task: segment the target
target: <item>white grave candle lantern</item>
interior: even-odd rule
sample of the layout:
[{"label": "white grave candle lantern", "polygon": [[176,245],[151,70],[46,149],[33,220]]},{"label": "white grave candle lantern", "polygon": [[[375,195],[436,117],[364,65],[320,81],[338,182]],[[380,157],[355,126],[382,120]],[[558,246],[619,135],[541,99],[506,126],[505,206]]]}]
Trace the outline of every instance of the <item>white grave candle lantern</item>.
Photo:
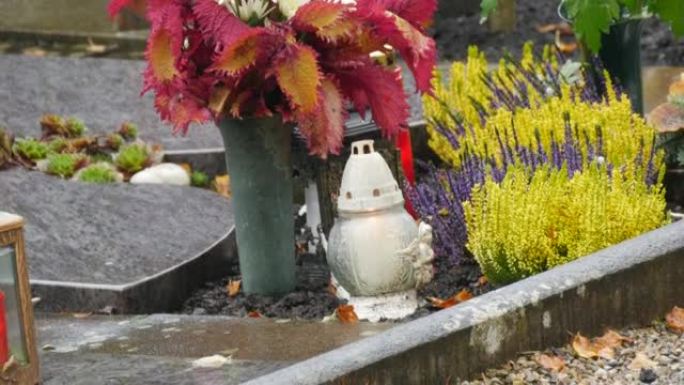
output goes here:
[{"label": "white grave candle lantern", "polygon": [[[420,239],[418,225],[405,209],[403,195],[386,162],[374,149],[373,140],[357,141],[352,144],[352,153],[344,169],[338,201],[338,217],[329,237],[328,262],[333,273],[339,284],[353,296],[374,296],[411,290],[431,280],[432,274],[431,232]],[[428,241],[428,247],[417,247],[422,241]]]}]

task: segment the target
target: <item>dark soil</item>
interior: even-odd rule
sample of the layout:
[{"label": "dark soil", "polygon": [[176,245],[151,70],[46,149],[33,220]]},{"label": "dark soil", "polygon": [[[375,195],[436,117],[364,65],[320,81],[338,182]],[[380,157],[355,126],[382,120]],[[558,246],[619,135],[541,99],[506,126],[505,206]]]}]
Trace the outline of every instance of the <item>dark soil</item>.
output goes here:
[{"label": "dark soil", "polygon": [[[501,55],[502,50],[507,50],[514,54],[519,53],[522,46],[526,41],[533,41],[538,46],[554,43],[555,37],[553,33],[542,34],[537,31],[537,27],[542,25],[561,22],[556,11],[560,0],[517,0],[517,30],[513,32],[499,33],[493,33],[489,32],[487,25],[480,25],[480,14],[447,18],[441,18],[438,13],[435,21],[434,34],[437,42],[441,60],[461,60],[467,56],[467,48],[471,45],[478,45],[486,54],[490,61],[497,60]],[[668,25],[654,19],[646,21],[642,41],[642,60],[645,65],[666,65],[673,66],[684,65],[684,39],[678,39],[673,36]]]},{"label": "dark soil", "polygon": [[[324,261],[312,254],[302,255],[298,263],[297,276],[298,283],[296,291],[280,298],[252,295],[245,295],[242,291],[234,297],[228,297],[227,286],[230,280],[236,280],[240,277],[227,277],[218,281],[207,283],[205,287],[195,292],[183,305],[182,313],[204,315],[224,315],[242,317],[259,315],[265,317],[282,319],[287,318],[314,320],[319,320],[334,313],[335,309],[342,303],[339,299],[328,291],[329,271]],[[493,289],[489,283],[481,285],[479,281],[482,275],[479,265],[472,261],[459,265],[452,263],[446,258],[438,258],[435,262],[435,279],[418,292],[420,298],[436,297],[442,299],[446,299],[465,289],[477,296]],[[432,307],[426,300],[424,305],[408,319],[418,318],[439,310]]]}]

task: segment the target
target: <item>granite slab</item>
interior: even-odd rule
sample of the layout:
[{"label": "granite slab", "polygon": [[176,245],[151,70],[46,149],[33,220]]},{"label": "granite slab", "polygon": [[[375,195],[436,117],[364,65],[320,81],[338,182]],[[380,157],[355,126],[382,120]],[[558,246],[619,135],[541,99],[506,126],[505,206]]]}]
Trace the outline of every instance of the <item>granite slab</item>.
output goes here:
[{"label": "granite slab", "polygon": [[[291,364],[387,329],[390,325],[324,323],[318,322],[281,322],[264,319],[237,319],[225,317],[160,315],[132,317],[107,317],[95,316],[79,320],[73,317],[37,314],[37,331],[41,352],[42,379],[45,385],[99,385],[103,384],[170,385],[233,385],[278,370]],[[192,368],[192,362],[199,358],[217,354],[230,355],[231,361],[220,369]]]},{"label": "granite slab", "polygon": [[92,132],[100,133],[115,130],[124,120],[138,124],[142,139],[162,144],[166,150],[179,150],[221,148],[222,142],[217,129],[211,125],[194,126],[187,136],[174,136],[169,125],[160,120],[153,106],[152,94],[140,95],[142,87],[142,73],[146,64],[142,61],[97,58],[45,58],[16,55],[0,55],[0,101],[0,126],[5,126],[18,136],[40,136],[39,120],[44,113],[51,113],[77,117],[83,120]]},{"label": "granite slab", "polygon": [[[0,55],[0,101],[0,126],[5,126],[19,136],[40,136],[39,120],[44,113],[51,113],[79,117],[94,132],[106,132],[115,129],[125,120],[138,124],[143,139],[162,144],[169,152],[204,152],[217,149],[222,150],[223,146],[218,130],[211,124],[192,126],[187,136],[173,135],[170,126],[160,120],[155,111],[152,94],[140,95],[142,84],[141,75],[145,67],[144,61],[100,58],[83,58],[35,57],[16,55]],[[404,67],[405,87],[411,109],[411,122],[422,120],[422,109],[420,97],[416,92],[413,78]],[[355,135],[377,129],[368,116],[364,120],[357,114],[352,114],[347,124],[348,135]]]},{"label": "granite slab", "polygon": [[37,172],[15,169],[0,172],[0,209],[24,216],[26,221],[25,234],[33,293],[42,298],[40,305],[50,310],[95,310],[110,305],[124,312],[168,311],[177,306],[190,291],[208,280],[235,271],[237,262],[232,232],[233,222],[231,202],[209,191],[188,187],[119,184],[106,186],[67,181]]}]

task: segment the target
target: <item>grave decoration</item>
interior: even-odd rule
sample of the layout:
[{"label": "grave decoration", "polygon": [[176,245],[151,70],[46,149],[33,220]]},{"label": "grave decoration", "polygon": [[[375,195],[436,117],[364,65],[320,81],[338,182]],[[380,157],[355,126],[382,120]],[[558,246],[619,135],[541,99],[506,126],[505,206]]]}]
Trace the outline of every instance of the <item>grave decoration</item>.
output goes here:
[{"label": "grave decoration", "polygon": [[0,384],[33,385],[39,383],[39,366],[33,321],[33,307],[28,277],[28,265],[26,260],[23,236],[23,219],[17,216],[0,212]]},{"label": "grave decoration", "polygon": [[[419,233],[419,227],[404,207],[403,194],[384,159],[374,149],[372,140],[356,141],[352,146],[352,153],[345,167],[338,199],[338,217],[330,233],[328,251],[328,263],[334,276],[344,290],[353,297],[348,300],[356,309],[357,314],[362,315],[370,305],[377,311],[384,305],[392,302],[392,295],[415,300],[415,289],[430,282],[433,276],[431,233],[429,226],[422,224]],[[400,318],[412,313],[418,305],[411,309],[406,306],[407,301],[398,300],[405,312],[383,314],[382,318]]]},{"label": "grave decoration", "polygon": [[[235,205],[236,233],[244,292],[271,295],[290,292],[295,286],[294,227],[291,210],[293,198],[292,191],[291,141],[294,125],[298,135],[304,138],[311,154],[324,158],[340,150],[348,101],[362,114],[369,108],[376,123],[386,136],[392,137],[406,129],[409,112],[399,68],[378,64],[370,57],[373,52],[386,50],[388,44],[400,54],[415,76],[418,90],[428,92],[436,58],[435,42],[424,33],[437,6],[437,1],[361,0],[352,3],[322,0],[301,1],[239,0],[149,0],[146,15],[152,26],[146,54],[149,63],[143,89],[155,92],[156,107],[163,119],[173,124],[177,132],[187,132],[189,124],[215,120],[223,136]],[[113,16],[130,4],[132,0],[112,0],[109,10]]]},{"label": "grave decoration", "polygon": [[684,208],[684,73],[680,79],[673,83],[669,89],[668,101],[654,109],[648,116],[649,121],[655,128],[657,132],[657,143],[665,152],[665,161],[667,168],[664,182],[667,188],[667,200],[674,205],[676,210],[681,212]]}]

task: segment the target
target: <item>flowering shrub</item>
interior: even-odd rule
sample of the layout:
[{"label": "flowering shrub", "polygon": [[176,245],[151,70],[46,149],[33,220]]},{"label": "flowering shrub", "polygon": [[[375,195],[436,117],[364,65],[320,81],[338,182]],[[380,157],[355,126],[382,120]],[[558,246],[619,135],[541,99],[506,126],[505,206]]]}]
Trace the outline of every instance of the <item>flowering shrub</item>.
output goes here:
[{"label": "flowering shrub", "polygon": [[468,249],[472,252],[484,273],[492,282],[509,283],[571,261],[596,251],[639,235],[667,223],[664,192],[659,186],[649,186],[630,175],[614,174],[610,177],[605,165],[594,164],[570,178],[566,171],[547,167],[538,169],[531,174],[524,166],[518,164],[509,169],[504,179],[499,184],[489,175],[483,185],[475,187],[470,200],[464,203],[465,214],[468,231]]},{"label": "flowering shrub", "polygon": [[[146,54],[149,65],[145,73],[144,90],[153,90],[156,95],[156,107],[162,118],[173,123],[177,131],[186,132],[190,123],[224,118],[264,117],[279,114],[287,122],[296,123],[308,143],[311,153],[324,157],[330,152],[338,152],[342,142],[347,99],[362,115],[369,107],[375,121],[386,135],[393,135],[406,126],[408,111],[399,70],[384,67],[373,62],[369,56],[372,52],[386,50],[388,44],[399,52],[415,75],[418,90],[428,92],[435,61],[435,42],[423,33],[436,8],[436,0],[359,0],[352,4],[328,0],[288,0],[275,2],[270,0],[148,0],[147,15],[152,27]],[[109,10],[113,16],[132,0],[112,0]]]},{"label": "flowering shrub", "polygon": [[[463,258],[466,244],[483,266],[489,261],[485,254],[491,252],[484,240],[488,228],[477,234],[481,237],[473,244],[472,233],[487,227],[476,221],[486,219],[496,222],[499,217],[518,209],[541,210],[552,214],[538,213],[534,215],[561,215],[550,207],[537,207],[532,204],[544,205],[543,201],[520,201],[520,207],[505,207],[489,203],[488,190],[512,178],[510,172],[527,175],[526,183],[535,178],[547,181],[554,178],[558,190],[550,190],[543,182],[544,193],[559,192],[567,199],[604,201],[605,196],[617,195],[618,200],[646,197],[654,202],[652,206],[634,208],[630,211],[646,210],[644,216],[656,213],[656,203],[664,205],[660,183],[664,171],[662,152],[655,150],[652,130],[639,116],[632,114],[628,99],[615,91],[609,79],[594,79],[586,76],[578,69],[571,71],[546,49],[543,62],[532,57],[531,46],[527,46],[520,62],[505,59],[494,71],[487,71],[486,60],[476,49],[471,49],[469,62],[454,64],[448,85],[435,80],[435,94],[424,98],[430,133],[430,145],[450,167],[442,169],[429,165],[416,187],[406,187],[407,195],[420,216],[434,226],[434,245],[436,253],[459,261]],[[596,205],[573,206],[602,225],[618,227],[623,218],[596,211]],[[594,251],[597,243],[577,236],[577,244],[565,245],[571,250],[581,250],[582,254],[557,254],[554,261],[564,261]],[[512,233],[497,234],[499,259],[517,255]],[[590,182],[596,184],[581,197],[573,197],[580,192],[571,185]],[[478,204],[471,207],[467,222],[463,204],[474,199],[473,194],[478,194]],[[497,198],[499,203],[522,191],[500,188],[505,198]],[[511,222],[510,226],[499,231],[524,229],[525,224]],[[602,179],[587,175],[601,170],[610,183],[603,183]],[[652,220],[661,224],[665,214],[662,209]],[[651,222],[643,221],[640,231],[652,230]],[[615,184],[619,180],[631,187],[618,190]],[[623,236],[632,236],[632,230],[624,230]],[[523,183],[524,178],[518,176],[515,183]],[[621,237],[613,233],[611,243]],[[537,236],[549,235],[529,230]],[[515,198],[507,203],[516,206]],[[501,238],[512,242],[501,244]],[[583,178],[581,182],[574,182],[574,178]]]}]

